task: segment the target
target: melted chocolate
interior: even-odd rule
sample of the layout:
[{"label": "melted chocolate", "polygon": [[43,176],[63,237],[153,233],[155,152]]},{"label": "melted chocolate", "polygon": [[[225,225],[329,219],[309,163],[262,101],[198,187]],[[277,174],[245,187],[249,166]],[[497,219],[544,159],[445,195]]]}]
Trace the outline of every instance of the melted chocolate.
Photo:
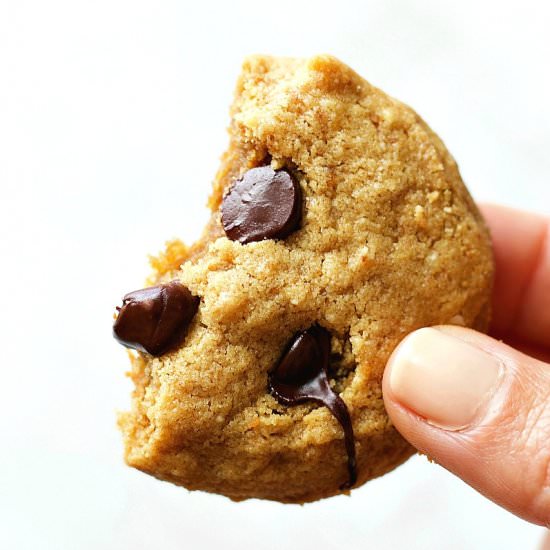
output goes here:
[{"label": "melted chocolate", "polygon": [[189,290],[177,281],[171,282],[139,290],[126,294],[123,298],[123,305],[118,309],[118,314],[113,327],[114,337],[124,346],[158,356],[162,355],[180,344],[185,336],[190,323],[198,308],[199,298],[193,296]]},{"label": "melted chocolate", "polygon": [[301,219],[302,201],[300,185],[284,170],[274,171],[269,165],[249,170],[233,184],[228,193],[224,196],[221,208],[221,221],[226,234],[229,239],[238,241],[243,244],[268,239],[283,239],[298,228]]},{"label": "melted chocolate", "polygon": [[307,330],[297,333],[291,341],[287,350],[269,377],[269,390],[281,404],[292,406],[310,400],[315,401],[327,407],[339,422],[344,431],[346,452],[348,457],[348,481],[341,486],[343,490],[351,488],[357,480],[355,447],[353,428],[350,415],[345,402],[333,391],[329,384],[327,372],[330,354],[330,335],[327,330],[315,324]]}]

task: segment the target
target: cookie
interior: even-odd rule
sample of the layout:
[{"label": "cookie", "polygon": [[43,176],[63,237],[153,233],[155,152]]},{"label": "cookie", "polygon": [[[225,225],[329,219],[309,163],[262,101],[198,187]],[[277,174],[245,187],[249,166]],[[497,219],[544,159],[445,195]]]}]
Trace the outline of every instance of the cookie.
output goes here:
[{"label": "cookie", "polygon": [[152,263],[155,271],[148,288],[126,295],[116,317],[114,332],[119,341],[134,350],[130,375],[135,385],[131,410],[119,416],[128,465],[190,489],[216,492],[237,500],[255,497],[299,504],[344,492],[396,467],[414,452],[393,427],[383,407],[381,379],[388,356],[405,335],[420,327],[450,323],[486,330],[489,321],[493,263],[488,231],[460,177],[457,166],[439,138],[414,111],[374,87],[330,55],[299,59],[253,56],[245,61],[231,110],[230,142],[217,173],[209,203],[213,215],[198,242],[189,247],[176,240]]}]

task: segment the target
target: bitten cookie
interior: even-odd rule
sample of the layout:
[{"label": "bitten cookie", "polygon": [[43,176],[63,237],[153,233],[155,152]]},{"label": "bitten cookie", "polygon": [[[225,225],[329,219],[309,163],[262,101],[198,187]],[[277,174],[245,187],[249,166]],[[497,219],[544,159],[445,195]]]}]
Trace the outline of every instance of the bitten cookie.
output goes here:
[{"label": "bitten cookie", "polygon": [[493,263],[488,231],[460,177],[456,164],[437,136],[410,108],[382,93],[336,59],[320,55],[307,60],[256,56],[246,59],[231,111],[230,142],[217,174],[209,203],[213,216],[199,241],[190,247],[174,241],[153,263],[155,274],[148,288],[125,295],[114,325],[115,337],[133,350],[131,377],[135,384],[131,411],[120,416],[128,465],[193,490],[213,491],[238,500],[252,497],[299,503],[338,494],[387,472],[407,459],[414,451],[395,430],[385,413],[381,392],[381,376],[390,353],[407,333],[424,326],[451,323],[486,330],[489,318]]}]

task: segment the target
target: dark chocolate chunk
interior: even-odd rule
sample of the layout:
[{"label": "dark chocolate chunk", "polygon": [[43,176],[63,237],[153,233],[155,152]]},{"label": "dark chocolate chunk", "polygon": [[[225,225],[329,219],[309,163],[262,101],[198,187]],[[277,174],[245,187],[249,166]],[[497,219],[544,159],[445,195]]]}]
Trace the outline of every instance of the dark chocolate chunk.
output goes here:
[{"label": "dark chocolate chunk", "polygon": [[123,305],[118,309],[118,314],[113,327],[114,337],[122,344],[127,347],[146,352],[154,356],[160,356],[180,344],[185,336],[189,325],[197,310],[200,298],[194,297],[187,288],[177,281],[171,282],[139,290],[126,294],[123,298]]},{"label": "dark chocolate chunk", "polygon": [[357,479],[355,445],[352,422],[346,404],[330,387],[327,372],[330,354],[330,335],[327,330],[315,324],[307,330],[297,333],[293,338],[279,362],[269,376],[269,389],[273,396],[282,404],[292,406],[310,400],[316,401],[329,409],[341,425],[344,431],[346,452],[348,457],[348,481],[341,486],[342,490],[351,488],[355,483]]},{"label": "dark chocolate chunk", "polygon": [[248,170],[239,180],[238,178],[223,199],[221,210],[221,218],[223,227],[228,238],[244,244],[267,239],[283,239],[298,228],[301,219],[302,201],[300,185],[284,170],[274,171],[269,165]]}]

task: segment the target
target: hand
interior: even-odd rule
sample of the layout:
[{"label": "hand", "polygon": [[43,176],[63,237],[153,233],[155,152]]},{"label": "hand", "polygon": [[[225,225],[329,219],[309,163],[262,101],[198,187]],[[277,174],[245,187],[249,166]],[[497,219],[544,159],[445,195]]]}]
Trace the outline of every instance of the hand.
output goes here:
[{"label": "hand", "polygon": [[486,206],[481,209],[491,229],[496,263],[496,276],[493,299],[493,320],[491,331],[493,338],[462,327],[442,326],[415,331],[404,339],[391,356],[384,375],[383,388],[386,408],[397,429],[419,450],[458,476],[490,499],[528,521],[550,528],[550,221],[544,217],[495,206]]}]

